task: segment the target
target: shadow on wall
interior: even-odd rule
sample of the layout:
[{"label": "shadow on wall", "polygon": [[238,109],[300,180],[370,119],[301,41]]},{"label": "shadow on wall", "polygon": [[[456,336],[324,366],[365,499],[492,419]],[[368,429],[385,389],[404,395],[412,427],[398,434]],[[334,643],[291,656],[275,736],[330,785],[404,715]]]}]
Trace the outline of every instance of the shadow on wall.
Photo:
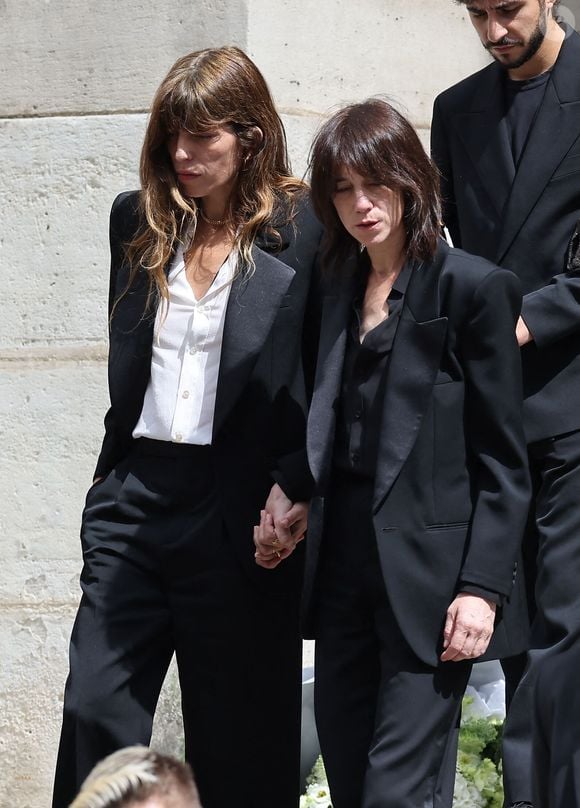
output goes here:
[{"label": "shadow on wall", "polygon": [[563,0],[558,7],[557,11],[560,17],[567,23],[578,31],[580,32],[580,0]]}]

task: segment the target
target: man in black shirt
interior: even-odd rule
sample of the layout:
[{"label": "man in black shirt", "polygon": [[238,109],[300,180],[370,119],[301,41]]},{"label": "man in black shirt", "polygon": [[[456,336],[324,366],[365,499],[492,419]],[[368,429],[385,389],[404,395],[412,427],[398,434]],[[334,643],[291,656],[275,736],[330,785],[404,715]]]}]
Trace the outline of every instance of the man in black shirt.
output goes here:
[{"label": "man in black shirt", "polygon": [[[442,174],[445,220],[455,245],[514,271],[520,278],[525,296],[516,334],[522,350],[525,404],[524,412],[534,496],[523,548],[532,627],[528,669],[511,700],[504,743],[504,777],[507,805],[532,805],[531,753],[532,693],[538,661],[573,641],[580,631],[580,509],[578,505],[580,481],[580,272],[566,265],[566,249],[580,213],[580,36],[558,21],[554,13],[558,0],[457,0],[465,5],[481,41],[495,62],[441,94],[435,102],[432,130],[432,154]],[[504,660],[508,697],[512,694],[525,660]],[[514,608],[515,595],[503,608]]]}]

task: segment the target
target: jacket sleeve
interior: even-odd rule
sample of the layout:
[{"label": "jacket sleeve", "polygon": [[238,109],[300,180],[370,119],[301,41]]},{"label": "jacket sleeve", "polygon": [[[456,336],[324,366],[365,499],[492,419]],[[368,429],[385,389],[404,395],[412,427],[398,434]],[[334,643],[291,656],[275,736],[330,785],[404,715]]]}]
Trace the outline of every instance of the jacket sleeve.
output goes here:
[{"label": "jacket sleeve", "polygon": [[455,247],[461,247],[461,237],[458,222],[457,211],[454,192],[452,164],[448,146],[449,141],[444,121],[440,97],[435,100],[431,128],[431,156],[440,173],[440,186],[442,201],[442,209],[443,223],[448,229]]},{"label": "jacket sleeve", "polygon": [[521,369],[520,355],[515,336],[515,324],[519,315],[521,299],[518,280],[511,272],[498,268],[489,273],[474,293],[470,310],[461,332],[461,352],[466,382],[465,415],[473,502],[474,506],[468,548],[459,580],[508,596],[513,583],[513,572],[527,517],[530,492],[526,445],[523,431]]},{"label": "jacket sleeve", "polygon": [[[307,408],[310,406],[312,396],[318,351],[322,305],[321,258],[321,250],[322,228],[309,205],[305,211],[308,227],[312,232],[316,245],[309,270],[310,275],[302,328],[301,349],[303,379]],[[299,428],[303,438],[303,444],[301,448],[289,453],[280,454],[276,459],[276,467],[272,471],[272,476],[292,502],[309,500],[313,495],[315,486],[308,462],[306,450],[306,422],[307,412],[304,412],[304,419]]]},{"label": "jacket sleeve", "polygon": [[569,246],[566,271],[555,276],[548,285],[526,295],[523,299],[522,316],[538,347],[541,348],[580,330],[580,222],[573,235]]},{"label": "jacket sleeve", "polygon": [[[126,220],[126,209],[129,204],[135,213],[134,202],[137,195],[133,192],[125,192],[116,197],[112,206],[109,223],[110,267],[108,306],[109,336],[111,325],[111,318],[115,301],[118,294],[118,278],[121,266],[124,260],[124,243],[127,237]],[[111,406],[105,415],[104,422],[105,432],[97,464],[92,479],[105,477],[115,466],[124,455],[125,450],[118,431],[114,410]]]}]

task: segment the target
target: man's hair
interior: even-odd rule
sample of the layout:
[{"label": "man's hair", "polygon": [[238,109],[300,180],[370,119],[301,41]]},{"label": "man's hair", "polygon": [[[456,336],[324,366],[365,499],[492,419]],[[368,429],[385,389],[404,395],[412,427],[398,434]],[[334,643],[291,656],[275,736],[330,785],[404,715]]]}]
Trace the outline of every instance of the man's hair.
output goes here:
[{"label": "man's hair", "polygon": [[[472,1],[470,0],[454,0],[455,3],[459,5],[466,5]],[[561,0],[554,0],[553,7],[554,10],[559,5]],[[543,0],[539,0],[540,6],[542,1]]]},{"label": "man's hair", "polygon": [[119,808],[138,805],[151,797],[168,798],[162,804],[168,808],[187,806],[191,808],[201,808],[197,791],[190,768],[187,764],[143,746],[134,746],[122,749],[110,755],[96,765],[84,782],[80,792],[69,808]]}]

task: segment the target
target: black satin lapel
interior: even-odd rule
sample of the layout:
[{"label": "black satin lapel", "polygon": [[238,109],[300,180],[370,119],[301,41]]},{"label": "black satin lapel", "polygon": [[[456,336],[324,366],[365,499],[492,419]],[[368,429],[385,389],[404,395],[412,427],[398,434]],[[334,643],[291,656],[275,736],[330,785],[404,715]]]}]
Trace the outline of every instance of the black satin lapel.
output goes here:
[{"label": "black satin lapel", "polygon": [[438,288],[442,268],[449,251],[447,244],[440,240],[434,260],[415,269],[409,283],[388,369],[379,444],[373,508],[378,509],[398,475],[414,444],[425,412],[431,399],[433,386],[440,363],[447,330],[448,318],[438,316],[439,309]]},{"label": "black satin lapel", "polygon": [[[543,101],[521,159],[504,215],[504,224],[496,258],[496,263],[501,263],[505,255],[558,166],[578,136],[580,129],[580,98],[573,102],[563,103],[559,99],[554,81],[549,80]],[[580,65],[576,65],[575,70],[580,72]]]},{"label": "black satin lapel", "polygon": [[414,444],[425,412],[429,404],[447,330],[447,318],[441,318],[427,322],[416,322],[408,309],[403,314],[397,330],[396,343],[393,348],[388,374],[379,446],[373,508],[377,511],[398,475]]},{"label": "black satin lapel", "polygon": [[509,196],[515,174],[515,168],[510,146],[507,126],[504,115],[503,92],[500,68],[489,71],[487,84],[476,98],[471,111],[456,114],[453,119],[453,123],[475,168],[481,183],[500,217]]},{"label": "black satin lapel", "polygon": [[320,339],[315,385],[308,423],[307,443],[309,462],[313,476],[318,483],[322,481],[329,468],[336,418],[336,403],[339,396],[346,345],[347,333],[353,295],[353,284],[349,284],[339,294],[326,296],[323,303]]},{"label": "black satin lapel", "polygon": [[252,253],[256,269],[250,274],[241,272],[233,281],[226,312],[215,408],[213,434],[216,435],[248,379],[271,329],[283,298],[287,291],[295,274],[292,268],[254,246]]}]

